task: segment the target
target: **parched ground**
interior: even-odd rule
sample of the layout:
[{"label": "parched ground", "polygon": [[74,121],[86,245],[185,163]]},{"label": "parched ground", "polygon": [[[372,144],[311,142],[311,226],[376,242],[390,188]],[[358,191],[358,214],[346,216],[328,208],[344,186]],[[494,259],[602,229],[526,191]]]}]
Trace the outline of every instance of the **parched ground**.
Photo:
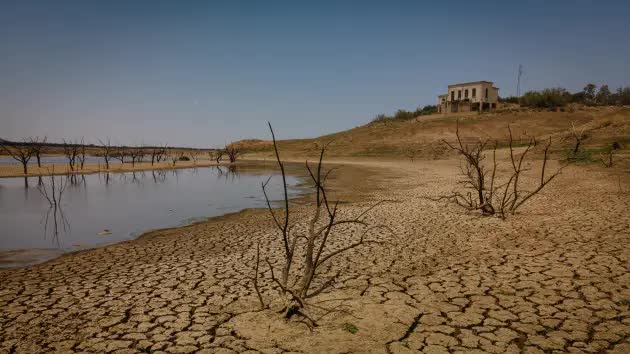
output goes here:
[{"label": "parched ground", "polygon": [[[366,219],[372,223],[386,223],[395,233],[380,231],[369,236],[385,243],[367,245],[345,254],[335,261],[328,273],[343,272],[332,290],[314,299],[313,317],[327,313],[319,307],[337,309],[318,320],[319,327],[311,328],[294,320],[287,322],[273,310],[260,310],[251,282],[255,244],[261,242],[261,256],[276,264],[280,256],[278,236],[266,211],[251,210],[187,228],[160,231],[133,241],[66,256],[34,267],[0,271],[0,352],[143,352],[147,351],[229,353],[234,352],[383,353],[476,351],[481,352],[630,352],[630,179],[627,172],[591,166],[569,166],[551,187],[506,221],[481,217],[452,206],[421,198],[448,192],[456,181],[457,160],[410,163],[392,162],[369,166],[343,168],[338,174],[349,176],[336,181],[340,197],[354,201],[342,205],[344,215],[356,215],[372,202],[381,199],[394,200],[375,209]],[[329,246],[333,249],[358,237],[359,228],[340,228]],[[263,297],[269,302],[276,294],[266,266],[261,265]],[[309,206],[299,206],[291,217],[304,222]]]}]

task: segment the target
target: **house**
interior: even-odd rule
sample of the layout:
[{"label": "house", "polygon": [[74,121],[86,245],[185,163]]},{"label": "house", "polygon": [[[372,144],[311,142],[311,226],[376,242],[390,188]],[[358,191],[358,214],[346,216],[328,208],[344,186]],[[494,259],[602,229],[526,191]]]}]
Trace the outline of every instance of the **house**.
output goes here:
[{"label": "house", "polygon": [[450,113],[465,112],[482,111],[496,108],[498,100],[498,88],[493,86],[493,82],[487,81],[477,81],[475,82],[461,83],[448,86],[448,93],[438,96],[438,112],[444,114]]}]

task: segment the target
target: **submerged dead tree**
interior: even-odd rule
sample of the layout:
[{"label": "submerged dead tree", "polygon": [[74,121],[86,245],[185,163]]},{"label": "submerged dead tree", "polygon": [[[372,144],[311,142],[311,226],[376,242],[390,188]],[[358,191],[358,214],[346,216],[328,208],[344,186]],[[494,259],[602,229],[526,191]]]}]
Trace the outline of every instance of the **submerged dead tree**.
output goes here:
[{"label": "submerged dead tree", "polygon": [[457,123],[456,134],[457,144],[451,144],[444,140],[445,144],[463,159],[460,169],[462,178],[459,183],[463,190],[456,190],[449,194],[430,199],[435,201],[446,200],[450,201],[469,210],[480,210],[483,215],[497,215],[503,219],[509,214],[514,215],[521,206],[538,193],[560,174],[565,165],[560,167],[549,175],[547,171],[550,149],[552,142],[551,137],[547,140],[543,148],[543,158],[537,185],[533,190],[525,190],[522,185],[523,173],[529,170],[526,166],[526,159],[538,142],[535,138],[528,138],[521,153],[516,152],[512,131],[508,125],[508,142],[510,161],[510,170],[508,178],[501,178],[497,174],[497,164],[496,153],[498,144],[496,140],[492,147],[492,160],[490,164],[485,162],[487,149],[490,139],[480,140],[473,143],[464,143],[459,132],[459,124]]},{"label": "submerged dead tree", "polygon": [[[273,129],[269,123],[274,146],[275,157],[282,176],[283,200],[282,217],[273,208],[266,190],[271,177],[261,185],[270,214],[281,238],[281,244],[283,257],[278,275],[276,269],[269,259],[265,260],[269,268],[271,280],[280,288],[283,304],[281,311],[287,319],[295,315],[300,315],[309,320],[312,325],[316,325],[316,320],[307,313],[311,299],[330,288],[335,282],[341,271],[326,279],[321,279],[321,272],[324,266],[330,268],[331,261],[336,257],[359,246],[371,243],[382,243],[376,240],[370,240],[366,238],[372,230],[383,228],[392,231],[384,225],[371,225],[363,219],[365,215],[385,201],[379,201],[354,217],[345,219],[339,216],[339,201],[331,202],[324,183],[332,170],[324,171],[323,162],[326,146],[321,149],[318,163],[313,167],[306,161],[306,167],[313,185],[315,196],[312,212],[305,231],[299,232],[294,228],[298,222],[292,222],[285,167],[280,157]],[[345,245],[335,249],[328,249],[328,243],[336,234],[337,228],[341,225],[354,225],[362,229],[359,237]],[[266,307],[258,285],[259,248],[257,248],[255,271],[252,281],[262,308]],[[322,308],[313,304],[313,308]]]}]

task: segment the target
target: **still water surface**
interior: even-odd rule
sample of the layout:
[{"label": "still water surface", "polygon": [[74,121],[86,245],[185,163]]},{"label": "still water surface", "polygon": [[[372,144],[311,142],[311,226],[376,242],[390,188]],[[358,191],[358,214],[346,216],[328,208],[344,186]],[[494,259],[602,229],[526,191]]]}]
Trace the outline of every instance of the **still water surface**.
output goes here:
[{"label": "still water surface", "polygon": [[[78,176],[67,184],[59,210],[53,210],[38,188],[39,178],[29,178],[26,188],[24,178],[0,178],[0,268],[24,264],[24,260],[16,262],[6,255],[12,253],[38,255],[34,258],[25,263],[36,263],[62,253],[132,239],[149,230],[184,225],[193,221],[250,208],[267,206],[260,186],[270,175],[274,175],[268,187],[270,199],[282,199],[281,178],[272,171],[248,168],[230,171],[225,167],[203,167],[203,168],[127,173],[94,174]],[[299,196],[298,177],[287,175],[291,197]],[[51,177],[44,177],[41,181],[49,187]],[[56,180],[58,185],[66,176],[58,176]],[[20,249],[20,252],[6,252]]]},{"label": "still water surface", "polygon": [[[41,164],[68,164],[68,159],[64,156],[41,156]],[[11,157],[5,156],[0,156],[0,165],[21,165],[21,162],[16,160]],[[105,163],[103,156],[96,156],[86,155],[85,159],[85,163]],[[28,165],[33,165],[37,164],[37,160],[34,156],[29,160]],[[150,156],[145,156],[141,161],[149,161],[151,160]],[[109,161],[115,163],[120,161],[113,158]],[[131,158],[127,157],[124,161],[131,161]]]}]

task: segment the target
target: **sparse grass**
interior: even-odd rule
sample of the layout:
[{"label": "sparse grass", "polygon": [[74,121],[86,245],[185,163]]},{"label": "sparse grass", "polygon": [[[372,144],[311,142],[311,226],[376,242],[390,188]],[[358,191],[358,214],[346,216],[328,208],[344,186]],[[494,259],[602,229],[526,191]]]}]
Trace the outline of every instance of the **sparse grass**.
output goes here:
[{"label": "sparse grass", "polygon": [[351,333],[351,334],[355,334],[359,331],[357,327],[351,323],[344,323],[343,328],[345,330]]},{"label": "sparse grass", "polygon": [[[625,132],[630,123],[630,109],[626,107],[597,107],[571,113],[563,112],[536,111],[531,109],[522,109],[518,112],[494,112],[480,115],[460,116],[444,116],[438,115],[426,116],[417,120],[393,120],[368,124],[348,130],[311,139],[296,139],[279,141],[278,146],[290,156],[315,156],[319,146],[331,142],[328,150],[332,158],[351,157],[385,157],[407,159],[405,153],[412,148],[418,151],[417,159],[432,159],[441,157],[443,152],[436,149],[442,139],[451,139],[458,119],[463,130],[467,132],[464,140],[483,139],[493,137],[499,139],[499,148],[506,147],[505,127],[509,125],[514,133],[515,147],[524,146],[525,140],[521,143],[521,137],[535,137],[540,140],[551,136],[555,140],[567,136],[572,123],[579,127],[586,125],[597,127],[600,122],[613,121],[618,132]],[[611,143],[610,127],[592,129],[588,143],[600,145]],[[271,152],[272,145],[268,141],[245,142],[238,142],[252,154],[267,154]],[[619,142],[630,146],[630,137]],[[567,158],[564,152],[561,158]]]},{"label": "sparse grass", "polygon": [[601,156],[607,154],[610,148],[608,147],[596,147],[594,148],[587,148],[581,149],[575,154],[571,151],[567,151],[566,154],[565,161],[572,163],[581,164],[585,164],[596,163],[600,162]]}]

